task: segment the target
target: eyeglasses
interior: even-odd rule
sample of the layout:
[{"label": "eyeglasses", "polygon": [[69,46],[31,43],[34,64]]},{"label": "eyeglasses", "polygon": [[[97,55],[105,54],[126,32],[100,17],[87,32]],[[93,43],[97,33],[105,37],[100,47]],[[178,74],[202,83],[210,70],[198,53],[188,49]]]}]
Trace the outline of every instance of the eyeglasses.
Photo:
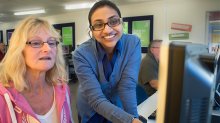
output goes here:
[{"label": "eyeglasses", "polygon": [[34,40],[26,42],[27,45],[29,45],[34,48],[40,48],[45,44],[43,43],[47,43],[50,47],[51,48],[57,47],[56,46],[60,43],[58,41],[53,39],[50,39],[46,42],[45,42],[38,40]]},{"label": "eyeglasses", "polygon": [[161,48],[159,47],[150,47],[153,48]]},{"label": "eyeglasses", "polygon": [[117,18],[113,17],[115,18],[110,18],[107,23],[98,22],[91,26],[89,27],[94,31],[100,31],[104,29],[107,24],[109,27],[113,27],[117,26],[122,23],[122,19],[121,18]]}]

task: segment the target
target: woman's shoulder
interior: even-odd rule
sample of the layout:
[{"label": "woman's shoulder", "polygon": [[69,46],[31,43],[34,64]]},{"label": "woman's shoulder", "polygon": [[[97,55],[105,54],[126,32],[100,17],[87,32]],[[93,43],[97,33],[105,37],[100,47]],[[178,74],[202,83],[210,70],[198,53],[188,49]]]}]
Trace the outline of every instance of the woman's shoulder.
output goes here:
[{"label": "woman's shoulder", "polygon": [[79,64],[83,63],[82,60],[84,61],[85,60],[86,62],[93,63],[95,62],[97,57],[98,57],[97,55],[96,44],[96,40],[95,42],[92,38],[91,40],[89,40],[86,42],[82,44],[78,47],[75,50],[72,54],[72,56],[74,63],[75,64],[79,65]]},{"label": "woman's shoulder", "polygon": [[128,44],[132,46],[135,46],[135,44],[140,44],[140,40],[139,37],[135,36],[137,35],[129,34],[123,34],[121,40],[122,38],[122,42],[126,44]]},{"label": "woman's shoulder", "polygon": [[121,45],[121,47],[124,49],[122,51],[130,53],[135,51],[140,50],[141,46],[140,40],[137,36],[130,34],[123,34],[121,40],[120,39]]},{"label": "woman's shoulder", "polygon": [[16,95],[18,92],[14,89],[10,87],[6,87],[1,84],[3,83],[0,83],[0,105],[2,106],[5,101],[4,102],[5,98],[4,95],[7,94],[8,95],[10,100],[14,100],[13,97],[14,99],[13,95]]},{"label": "woman's shoulder", "polygon": [[82,52],[86,49],[91,49],[92,48],[94,44],[92,43],[96,42],[92,39],[90,39],[77,46],[77,49],[76,47],[75,51],[80,52]]},{"label": "woman's shoulder", "polygon": [[124,38],[128,40],[139,41],[140,40],[138,36],[133,34],[124,34],[123,33],[122,38]]},{"label": "woman's shoulder", "polygon": [[9,93],[8,89],[0,82],[0,95],[4,95],[5,93]]},{"label": "woman's shoulder", "polygon": [[95,45],[95,41],[92,39],[90,39],[85,42],[81,44],[73,51],[72,55],[75,56],[89,56],[93,54],[94,53]]}]

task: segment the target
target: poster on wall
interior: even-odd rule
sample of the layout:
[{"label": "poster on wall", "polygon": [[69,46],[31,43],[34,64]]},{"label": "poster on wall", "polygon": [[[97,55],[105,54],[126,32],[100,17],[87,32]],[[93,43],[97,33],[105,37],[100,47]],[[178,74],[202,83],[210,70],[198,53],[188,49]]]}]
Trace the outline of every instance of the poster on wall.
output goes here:
[{"label": "poster on wall", "polygon": [[153,15],[146,15],[148,16],[143,16],[127,17],[123,18],[123,22],[125,23],[124,26],[124,30],[123,28],[124,32],[125,32],[129,34],[134,34],[138,36],[140,38],[141,42],[141,47],[142,53],[147,53],[148,44],[153,40]]},{"label": "poster on wall", "polygon": [[189,33],[171,33],[173,34],[169,34],[169,40],[185,40],[189,39]]},{"label": "poster on wall", "polygon": [[218,51],[219,53],[220,47],[220,11],[215,11],[211,12],[207,12],[207,17],[208,23],[207,21],[208,28],[207,26],[208,31],[206,32],[208,32],[207,36],[208,34],[207,38],[209,47],[209,53],[216,54]]},{"label": "poster on wall", "polygon": [[62,37],[63,45],[73,45],[73,41],[72,32],[73,31],[72,27],[62,27]]},{"label": "poster on wall", "polygon": [[63,48],[63,52],[66,54],[67,54],[73,51],[74,49],[75,51],[75,23],[71,22],[73,23],[67,23],[55,24],[53,25],[57,32],[61,35]]},{"label": "poster on wall", "polygon": [[126,34],[128,34],[128,22],[123,22],[123,32]]},{"label": "poster on wall", "polygon": [[220,23],[211,23],[210,26],[210,30],[211,42],[214,43],[220,43]]},{"label": "poster on wall", "polygon": [[170,41],[171,40],[189,40],[190,33],[192,30],[192,26],[191,24],[187,24],[179,23],[175,22],[174,24],[174,21],[171,25],[171,29],[172,31],[168,36]]},{"label": "poster on wall", "polygon": [[171,26],[172,31],[173,30],[177,30],[182,31],[191,32],[192,28],[192,25],[190,24],[184,24],[176,23],[172,23]]},{"label": "poster on wall", "polygon": [[150,21],[148,20],[144,20],[146,21],[133,21],[132,24],[132,33],[136,35],[140,38],[142,47],[147,47],[149,45],[150,39]]},{"label": "poster on wall", "polygon": [[210,23],[209,28],[209,45],[208,43],[209,47],[209,53],[216,54],[220,49],[220,23]]}]

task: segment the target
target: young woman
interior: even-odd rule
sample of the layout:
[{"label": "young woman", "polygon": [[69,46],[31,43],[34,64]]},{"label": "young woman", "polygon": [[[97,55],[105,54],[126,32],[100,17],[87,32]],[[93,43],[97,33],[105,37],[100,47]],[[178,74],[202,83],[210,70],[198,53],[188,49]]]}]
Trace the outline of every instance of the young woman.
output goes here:
[{"label": "young woman", "polygon": [[141,53],[140,40],[136,36],[123,34],[123,24],[120,11],[116,5],[110,1],[106,0],[101,0],[93,5],[89,13],[88,18],[92,35],[90,39],[78,47],[73,54],[73,61],[76,73],[80,83],[78,91],[77,104],[78,113],[82,123],[108,123],[112,122],[117,123],[137,123],[141,122],[138,118],[137,108],[136,93],[136,87],[138,75],[139,67],[141,59]]}]

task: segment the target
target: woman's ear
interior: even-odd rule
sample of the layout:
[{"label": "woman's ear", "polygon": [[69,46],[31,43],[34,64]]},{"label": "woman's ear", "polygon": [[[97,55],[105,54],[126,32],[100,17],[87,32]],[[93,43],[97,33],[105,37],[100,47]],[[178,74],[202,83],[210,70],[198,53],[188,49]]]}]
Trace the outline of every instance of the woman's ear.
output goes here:
[{"label": "woman's ear", "polygon": [[88,28],[88,34],[91,39],[92,37],[92,32],[90,28]]},{"label": "woman's ear", "polygon": [[89,37],[93,39],[94,40],[96,40],[94,36],[93,35],[92,31],[89,27],[88,32]]}]

